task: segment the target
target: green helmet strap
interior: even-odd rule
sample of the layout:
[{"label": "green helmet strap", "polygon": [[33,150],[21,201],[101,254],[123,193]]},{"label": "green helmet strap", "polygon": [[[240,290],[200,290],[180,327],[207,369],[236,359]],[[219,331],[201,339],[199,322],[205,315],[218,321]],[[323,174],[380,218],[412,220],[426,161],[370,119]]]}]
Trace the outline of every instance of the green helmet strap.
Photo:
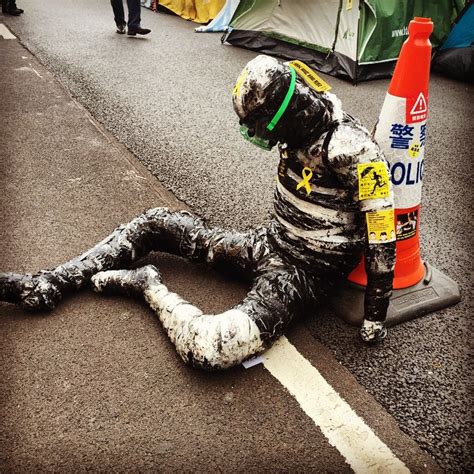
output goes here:
[{"label": "green helmet strap", "polygon": [[[283,101],[278,110],[266,128],[267,130],[272,131],[278,123],[287,108],[295,90],[296,80],[296,72],[292,65],[289,65],[291,76],[289,88]],[[272,143],[270,139],[266,138],[261,138],[255,135],[255,130],[250,137],[248,127],[242,124],[240,128],[240,133],[244,139],[259,147],[268,151],[272,149]]]},{"label": "green helmet strap", "polygon": [[294,68],[290,64],[291,80],[290,85],[286,95],[283,101],[278,110],[266,128],[271,132],[275,127],[286,110],[288,106],[295,89],[296,79],[296,73]]}]

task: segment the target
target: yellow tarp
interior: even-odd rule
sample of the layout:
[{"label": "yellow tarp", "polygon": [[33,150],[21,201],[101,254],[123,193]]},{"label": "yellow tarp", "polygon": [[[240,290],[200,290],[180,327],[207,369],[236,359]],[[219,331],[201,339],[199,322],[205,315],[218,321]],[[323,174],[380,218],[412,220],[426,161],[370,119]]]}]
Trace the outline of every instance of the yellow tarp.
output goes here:
[{"label": "yellow tarp", "polygon": [[198,23],[207,23],[216,16],[225,4],[225,0],[159,0],[159,4],[167,8],[185,19],[194,21]]}]

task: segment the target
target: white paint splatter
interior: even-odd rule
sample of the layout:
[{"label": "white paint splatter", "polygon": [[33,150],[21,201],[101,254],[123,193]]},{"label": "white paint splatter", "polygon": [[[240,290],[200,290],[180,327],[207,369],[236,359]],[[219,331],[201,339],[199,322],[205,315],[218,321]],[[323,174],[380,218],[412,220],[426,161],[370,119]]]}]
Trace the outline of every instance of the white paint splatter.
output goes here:
[{"label": "white paint splatter", "polygon": [[[145,300],[157,314],[171,341],[175,346],[178,353],[184,361],[205,369],[225,369],[239,364],[263,350],[264,346],[260,335],[260,331],[254,321],[244,312],[238,309],[232,309],[216,315],[206,315],[198,308],[181,298],[178,294],[170,292],[166,286],[161,283],[161,277],[157,271],[149,267],[143,267],[141,270],[146,277],[144,292]],[[96,291],[102,291],[109,281],[117,278],[122,281],[126,281],[129,272],[125,270],[101,272],[92,277],[92,283]]]},{"label": "white paint splatter", "polygon": [[305,201],[300,199],[290,192],[277,180],[277,186],[278,190],[283,197],[300,211],[311,216],[319,217],[337,221],[339,223],[352,223],[354,219],[354,213],[352,212],[333,209]]}]

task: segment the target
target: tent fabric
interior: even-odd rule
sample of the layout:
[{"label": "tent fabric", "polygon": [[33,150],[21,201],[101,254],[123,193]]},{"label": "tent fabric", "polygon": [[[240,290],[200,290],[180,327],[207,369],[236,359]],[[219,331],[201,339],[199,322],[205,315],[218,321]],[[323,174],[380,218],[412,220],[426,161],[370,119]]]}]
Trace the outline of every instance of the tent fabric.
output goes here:
[{"label": "tent fabric", "polygon": [[187,20],[191,20],[198,23],[207,23],[214,18],[215,18],[224,5],[225,0],[160,0],[156,3],[170,10],[176,14]]},{"label": "tent fabric", "polygon": [[463,2],[459,0],[437,0],[437,2],[416,2],[409,0],[241,0],[232,20],[225,40],[231,44],[290,59],[296,58],[304,60],[317,69],[327,73],[357,80],[388,76],[393,69],[401,47],[408,34],[408,23],[415,16],[432,17],[435,27],[431,40],[434,47],[439,46],[450,30],[451,23],[460,12]]},{"label": "tent fabric", "polygon": [[437,52],[432,63],[433,69],[455,79],[474,83],[474,3],[471,1],[460,14],[448,37]]},{"label": "tent fabric", "polygon": [[441,47],[441,50],[453,48],[462,48],[471,46],[474,42],[474,3],[471,1],[460,14],[448,37]]},{"label": "tent fabric", "polygon": [[225,4],[222,8],[217,16],[206,26],[200,26],[195,29],[196,32],[223,32],[227,31],[230,22],[239,4],[239,0],[227,0]]},{"label": "tent fabric", "polygon": [[441,73],[449,77],[474,84],[474,46],[471,46],[463,48],[452,48],[441,51],[437,54],[433,62],[433,70]]},{"label": "tent fabric", "polygon": [[434,24],[434,29],[430,39],[433,47],[438,47],[446,37],[450,30],[453,21],[461,10],[463,5],[456,1],[448,0],[438,0],[434,2],[415,2],[408,0],[363,0],[361,7],[361,18],[359,39],[366,38],[366,44],[359,44],[359,65],[368,64],[382,60],[396,60],[402,45],[408,35],[408,25],[410,20],[415,17],[430,17]]}]

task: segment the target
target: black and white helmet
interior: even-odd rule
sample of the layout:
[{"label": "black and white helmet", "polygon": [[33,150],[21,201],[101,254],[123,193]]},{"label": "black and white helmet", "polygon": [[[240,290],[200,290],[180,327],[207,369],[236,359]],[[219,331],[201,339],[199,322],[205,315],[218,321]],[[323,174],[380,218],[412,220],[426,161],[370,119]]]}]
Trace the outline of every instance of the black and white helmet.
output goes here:
[{"label": "black and white helmet", "polygon": [[[234,109],[241,121],[250,128],[269,123],[280,107],[290,87],[291,77],[290,65],[279,61],[275,58],[264,55],[259,55],[247,64],[238,78],[234,87],[232,96]],[[317,92],[306,84],[301,78],[297,77],[295,89],[287,108],[271,134],[276,141],[288,143],[293,146],[298,146],[310,138],[315,138],[328,128],[333,119],[333,105],[332,94]]]}]

